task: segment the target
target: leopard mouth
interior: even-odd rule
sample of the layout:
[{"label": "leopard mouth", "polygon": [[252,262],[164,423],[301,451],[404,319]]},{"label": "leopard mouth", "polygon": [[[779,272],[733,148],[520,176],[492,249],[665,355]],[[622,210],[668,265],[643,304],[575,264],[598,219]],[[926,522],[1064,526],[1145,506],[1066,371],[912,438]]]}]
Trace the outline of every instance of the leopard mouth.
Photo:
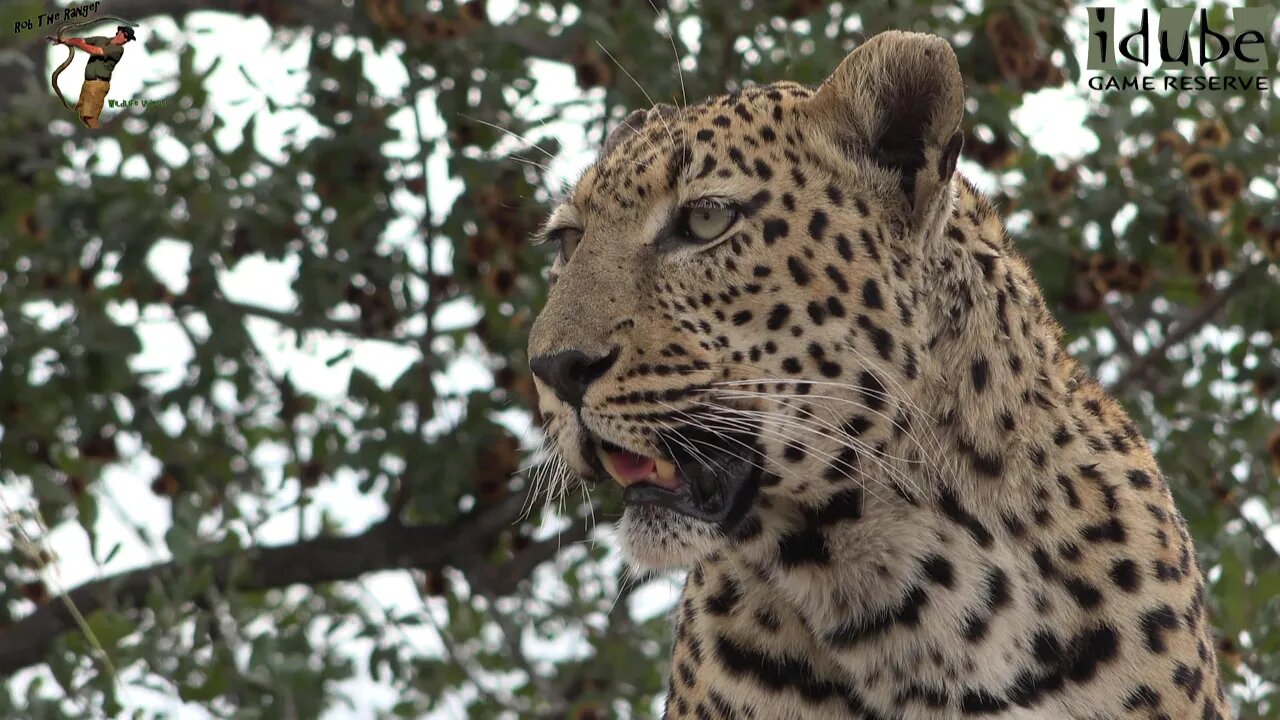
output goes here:
[{"label": "leopard mouth", "polygon": [[691,518],[713,523],[728,531],[739,523],[753,504],[761,484],[761,454],[755,443],[753,434],[727,435],[714,433],[698,428],[686,428],[663,437],[663,446],[673,449],[669,458],[638,454],[605,440],[594,437],[589,458],[602,474],[613,478],[623,489],[623,504],[628,507],[660,507]]}]

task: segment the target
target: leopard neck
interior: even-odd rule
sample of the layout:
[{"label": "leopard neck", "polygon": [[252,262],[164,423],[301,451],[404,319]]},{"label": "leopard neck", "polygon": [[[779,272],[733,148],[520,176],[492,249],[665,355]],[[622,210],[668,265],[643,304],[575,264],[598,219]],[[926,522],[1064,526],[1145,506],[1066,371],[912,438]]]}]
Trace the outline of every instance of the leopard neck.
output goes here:
[{"label": "leopard neck", "polygon": [[1062,350],[1060,327],[1050,315],[1030,269],[1006,237],[1003,220],[988,200],[968,182],[958,177],[954,206],[944,229],[927,247],[921,286],[933,289],[920,299],[925,322],[917,405],[935,421],[938,433],[962,459],[959,476],[1005,489],[1028,469],[1025,462],[1039,438],[1051,438],[1064,421],[1064,399],[1082,379],[1080,368]]}]

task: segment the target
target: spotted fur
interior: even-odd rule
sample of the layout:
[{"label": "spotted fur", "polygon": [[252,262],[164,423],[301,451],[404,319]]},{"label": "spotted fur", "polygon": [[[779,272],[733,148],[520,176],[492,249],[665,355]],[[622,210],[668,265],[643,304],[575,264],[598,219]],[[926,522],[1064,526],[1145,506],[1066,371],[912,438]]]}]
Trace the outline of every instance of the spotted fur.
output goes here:
[{"label": "spotted fur", "polygon": [[[619,527],[628,558],[639,566],[691,569],[674,620],[675,645],[666,714],[670,718],[1228,718],[1205,609],[1204,583],[1192,540],[1138,426],[1062,349],[1061,332],[992,205],[954,170],[963,113],[962,82],[952,48],[933,36],[891,32],[867,40],[816,90],[785,82],[748,89],[680,109],[664,106],[630,116],[552,219],[584,232],[575,250],[552,268],[555,282],[530,338],[532,359],[572,350],[595,363],[576,407],[537,382],[550,434],[570,468],[587,478],[597,475],[588,450],[599,438],[656,458],[670,453],[668,435],[718,407],[729,414],[710,430],[752,427],[763,473],[746,515],[725,528],[652,507],[629,507]],[[706,196],[733,199],[742,210],[730,233],[712,244],[669,243],[664,235],[678,206]]]}]

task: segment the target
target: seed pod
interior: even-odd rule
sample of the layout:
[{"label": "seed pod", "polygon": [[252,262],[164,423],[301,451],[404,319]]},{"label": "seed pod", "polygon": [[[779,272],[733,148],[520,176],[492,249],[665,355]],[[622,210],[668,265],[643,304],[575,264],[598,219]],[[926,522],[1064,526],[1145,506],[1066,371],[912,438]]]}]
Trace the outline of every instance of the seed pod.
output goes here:
[{"label": "seed pod", "polygon": [[1025,89],[1034,91],[1046,88],[1060,87],[1065,83],[1066,79],[1064,72],[1052,62],[1049,58],[1041,57],[1034,64],[1031,70],[1030,76],[1024,85]]},{"label": "seed pod", "polygon": [[1250,215],[1245,218],[1242,228],[1243,233],[1247,236],[1255,238],[1260,238],[1266,236],[1266,229],[1260,217],[1256,215]]},{"label": "seed pod", "polygon": [[21,586],[20,591],[23,597],[32,602],[38,606],[42,606],[48,603],[50,599],[50,595],[46,586],[43,581],[37,580],[24,583]]},{"label": "seed pod", "polygon": [[1280,383],[1280,380],[1275,373],[1266,372],[1257,374],[1254,378],[1253,385],[1253,393],[1260,398],[1264,398],[1271,394]]},{"label": "seed pod", "polygon": [[1150,268],[1140,261],[1130,260],[1123,271],[1123,278],[1120,282],[1121,290],[1133,294],[1145,292],[1150,286],[1152,275]]},{"label": "seed pod", "polygon": [[457,21],[434,14],[430,14],[422,17],[412,29],[413,34],[418,41],[425,43],[430,43],[456,37],[460,34]]},{"label": "seed pod", "polygon": [[1234,668],[1238,667],[1243,661],[1243,656],[1236,644],[1230,637],[1221,637],[1216,642],[1218,659],[1225,665]]},{"label": "seed pod", "polygon": [[485,278],[486,289],[496,297],[505,298],[511,294],[516,285],[517,273],[509,267],[503,266],[498,266],[490,269]]},{"label": "seed pod", "polygon": [[607,720],[607,715],[604,708],[596,704],[585,704],[578,707],[574,714],[574,720]]},{"label": "seed pod", "polygon": [[466,241],[468,263],[475,265],[486,262],[492,259],[496,251],[496,243],[491,233],[483,231],[477,234],[469,236]]},{"label": "seed pod", "polygon": [[38,240],[43,240],[46,234],[35,216],[31,213],[22,213],[18,218],[18,230],[21,235]]},{"label": "seed pod", "polygon": [[302,488],[309,489],[316,487],[320,482],[324,475],[324,468],[322,464],[313,459],[303,464],[299,472],[299,481]]},{"label": "seed pod", "polygon": [[1062,301],[1064,309],[1069,312],[1084,314],[1097,310],[1101,305],[1102,297],[1090,280],[1088,275],[1077,273],[1073,279],[1071,288],[1065,294]]},{"label": "seed pod", "polygon": [[478,449],[475,465],[474,485],[479,498],[488,502],[499,500],[506,495],[510,478],[515,474],[519,467],[520,457],[519,442],[513,437],[504,433]]},{"label": "seed pod", "polygon": [[1002,76],[1008,81],[1020,84],[1032,76],[1036,69],[1037,60],[1033,43],[1019,22],[1012,14],[1005,12],[997,12],[990,16],[985,25],[985,31],[988,39],[993,47],[997,66]]},{"label": "seed pod", "polygon": [[823,7],[826,4],[824,0],[792,0],[782,12],[781,16],[788,20],[796,20],[807,17]]},{"label": "seed pod", "polygon": [[166,465],[162,470],[160,475],[152,481],[151,489],[154,493],[160,496],[172,498],[177,496],[182,488],[182,471],[174,465]]},{"label": "seed pod", "polygon": [[468,34],[489,25],[489,19],[487,5],[487,0],[473,0],[461,5],[459,9],[459,17],[463,31]]},{"label": "seed pod", "polygon": [[1078,177],[1078,171],[1074,167],[1063,170],[1054,169],[1047,174],[1047,191],[1051,198],[1061,199],[1070,196],[1074,191]]},{"label": "seed pod", "polygon": [[419,584],[419,590],[421,594],[430,597],[443,597],[450,591],[450,584],[448,579],[444,574],[442,570],[433,568],[425,570]]},{"label": "seed pod", "polygon": [[1160,235],[1162,242],[1169,244],[1182,244],[1191,242],[1191,236],[1183,214],[1173,210],[1165,219],[1161,226]]},{"label": "seed pod", "polygon": [[1221,211],[1227,207],[1227,199],[1217,192],[1216,184],[1207,183],[1198,187],[1193,197],[1193,203],[1202,215],[1206,215]]},{"label": "seed pod", "polygon": [[1203,248],[1196,244],[1188,244],[1179,248],[1178,257],[1179,262],[1185,271],[1194,276],[1200,276],[1204,274],[1205,270],[1205,260]]},{"label": "seed pod", "polygon": [[1263,250],[1267,257],[1274,261],[1280,261],[1280,228],[1273,228],[1267,232],[1266,237],[1263,242]]},{"label": "seed pod", "polygon": [[79,449],[81,456],[87,459],[102,461],[112,461],[118,459],[118,451],[113,436],[106,430],[100,430],[97,434],[86,439],[81,445]]},{"label": "seed pod", "polygon": [[67,475],[65,482],[68,491],[74,499],[82,496],[86,489],[86,482],[83,476],[77,475]]},{"label": "seed pod", "polygon": [[1183,161],[1182,168],[1186,179],[1196,185],[1204,185],[1214,181],[1217,169],[1215,161],[1208,153],[1199,152],[1191,155]]},{"label": "seed pod", "polygon": [[1201,120],[1197,125],[1195,137],[1196,144],[1202,147],[1219,148],[1225,146],[1230,139],[1230,134],[1222,120],[1218,118]]},{"label": "seed pod", "polygon": [[1218,179],[1217,186],[1217,192],[1224,197],[1231,200],[1238,199],[1243,194],[1246,184],[1245,178],[1242,172],[1233,165],[1228,165],[1223,170]]},{"label": "seed pod", "polygon": [[580,88],[585,90],[595,87],[607,87],[612,85],[614,80],[613,67],[594,45],[584,43],[575,48],[569,59],[574,69],[576,81]]},{"label": "seed pod", "polygon": [[504,366],[494,372],[494,386],[510,392],[515,386],[517,372],[511,366]]}]

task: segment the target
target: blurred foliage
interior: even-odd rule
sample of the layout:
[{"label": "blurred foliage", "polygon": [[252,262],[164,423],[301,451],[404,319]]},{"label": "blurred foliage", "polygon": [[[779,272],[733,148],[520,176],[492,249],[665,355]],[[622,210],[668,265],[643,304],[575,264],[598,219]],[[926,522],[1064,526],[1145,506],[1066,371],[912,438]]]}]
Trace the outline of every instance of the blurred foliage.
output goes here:
[{"label": "blurred foliage", "polygon": [[[526,330],[544,292],[545,251],[525,242],[557,188],[542,165],[560,152],[553,124],[569,117],[594,143],[630,109],[777,79],[818,83],[860,39],[890,27],[943,34],[956,46],[970,95],[964,170],[990,188],[1068,332],[1072,351],[1109,385],[1150,435],[1203,555],[1221,655],[1242,718],[1274,717],[1280,702],[1280,559],[1262,535],[1280,511],[1280,271],[1280,216],[1276,215],[1280,122],[1274,92],[1087,93],[1080,64],[1085,10],[1049,0],[939,6],[920,2],[662,2],[523,3],[499,21],[484,2],[369,0],[346,4],[240,0],[216,6],[272,25],[275,43],[306,46],[305,88],[286,104],[266,87],[255,91],[262,106],[243,128],[228,125],[185,37],[153,35],[154,51],[177,55],[177,77],[144,93],[166,103],[114,117],[100,137],[74,127],[45,86],[0,102],[0,485],[37,500],[12,510],[0,548],[0,659],[18,642],[9,627],[58,602],[47,583],[57,560],[37,549],[48,528],[82,525],[97,563],[108,562],[122,538],[98,533],[102,502],[121,505],[105,477],[112,468],[153,473],[120,494],[148,486],[172,511],[161,545],[177,564],[133,596],[109,600],[84,619],[111,665],[77,629],[57,637],[36,682],[0,691],[0,716],[51,718],[115,715],[124,696],[145,688],[226,718],[309,718],[349,703],[339,682],[366,671],[397,698],[387,717],[648,717],[663,689],[669,624],[663,614],[638,622],[626,610],[640,583],[621,583],[606,545],[574,543],[570,528],[593,512],[604,524],[617,508],[586,506],[575,493],[519,523],[503,522],[473,554],[411,571],[428,612],[386,614],[354,578],[286,592],[265,582],[244,593],[209,571],[214,558],[252,570],[257,532],[270,518],[306,509],[316,490],[345,476],[407,527],[465,522],[525,491],[539,462],[511,416],[538,424],[524,353]],[[272,364],[250,326],[271,328],[305,354],[323,337],[409,351],[414,360],[391,384],[355,369],[344,394],[310,394]],[[1096,150],[1039,153],[1011,118],[1033,93],[1086,98]],[[250,258],[293,262],[295,307],[285,312],[233,299],[222,291],[222,276]],[[143,326],[160,322],[178,328],[193,350],[179,377],[162,382],[141,360]],[[580,99],[557,107],[536,104],[534,60],[570,64]],[[185,283],[165,283],[148,260],[161,242],[190,249]],[[257,127],[302,115],[316,131],[288,133],[283,148],[255,145]],[[443,379],[460,359],[478,360],[493,385],[461,392]],[[408,77],[397,98],[379,94],[369,68],[390,58]],[[476,307],[475,322],[442,323],[445,310]],[[145,27],[167,11],[159,1],[132,14]],[[439,205],[445,176],[462,190],[446,208]],[[529,554],[564,530],[560,553]],[[112,166],[91,156],[113,146],[124,161]],[[332,367],[350,367],[350,350],[323,359]],[[269,453],[284,456],[283,470],[260,461]],[[341,517],[326,519],[321,534],[336,534]],[[433,104],[444,125],[424,117]]]}]

